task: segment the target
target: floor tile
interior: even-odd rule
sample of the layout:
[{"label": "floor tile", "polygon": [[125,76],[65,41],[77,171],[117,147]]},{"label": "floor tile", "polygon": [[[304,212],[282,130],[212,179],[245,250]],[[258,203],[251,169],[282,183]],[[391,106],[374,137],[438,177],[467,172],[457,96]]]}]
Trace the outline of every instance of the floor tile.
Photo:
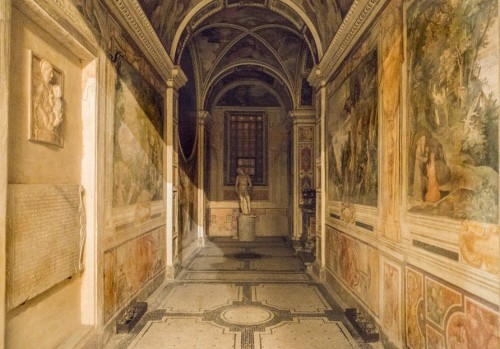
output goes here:
[{"label": "floor tile", "polygon": [[205,310],[213,309],[225,305],[230,304],[234,301],[242,301],[242,287],[231,284],[208,284],[190,283],[188,284],[178,285],[173,288],[159,308],[164,309],[168,312],[189,313],[201,313]]},{"label": "floor tile", "polygon": [[316,286],[301,284],[264,284],[252,287],[252,299],[255,301],[282,309],[288,309],[295,313],[322,313],[327,310],[331,310],[331,308],[319,291]]}]

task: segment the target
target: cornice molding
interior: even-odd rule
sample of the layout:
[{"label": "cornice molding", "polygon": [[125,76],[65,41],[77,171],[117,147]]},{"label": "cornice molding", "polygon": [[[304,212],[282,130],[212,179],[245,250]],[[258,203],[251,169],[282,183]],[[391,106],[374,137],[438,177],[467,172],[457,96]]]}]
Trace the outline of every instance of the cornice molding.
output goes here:
[{"label": "cornice molding", "polygon": [[318,66],[324,77],[328,78],[334,73],[343,61],[345,57],[356,43],[355,39],[366,30],[368,26],[372,23],[376,16],[388,0],[355,0],[335,36]]},{"label": "cornice molding", "polygon": [[99,47],[94,35],[85,22],[80,13],[73,3],[68,0],[14,0],[13,5],[47,31],[81,58],[88,59],[97,56]]},{"label": "cornice molding", "polygon": [[155,68],[165,82],[172,78],[176,68],[139,4],[136,0],[104,0],[107,5],[123,27],[139,46],[142,51]]},{"label": "cornice molding", "polygon": [[313,109],[295,109],[297,110],[293,110],[288,113],[288,117],[294,121],[294,123],[309,123],[313,124],[315,121],[316,115],[316,111]]}]

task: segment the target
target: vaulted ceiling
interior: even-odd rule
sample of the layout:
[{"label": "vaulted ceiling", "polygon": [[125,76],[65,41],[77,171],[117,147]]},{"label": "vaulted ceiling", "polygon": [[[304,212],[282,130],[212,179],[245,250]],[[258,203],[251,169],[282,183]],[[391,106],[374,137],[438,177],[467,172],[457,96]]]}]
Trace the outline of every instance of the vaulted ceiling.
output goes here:
[{"label": "vaulted ceiling", "polygon": [[312,106],[312,96],[306,78],[313,65],[319,61],[339,27],[354,0],[146,0],[138,0],[173,61],[180,65],[190,79],[194,80],[197,97],[197,110],[208,110],[215,105],[223,105],[284,106],[289,109]]}]

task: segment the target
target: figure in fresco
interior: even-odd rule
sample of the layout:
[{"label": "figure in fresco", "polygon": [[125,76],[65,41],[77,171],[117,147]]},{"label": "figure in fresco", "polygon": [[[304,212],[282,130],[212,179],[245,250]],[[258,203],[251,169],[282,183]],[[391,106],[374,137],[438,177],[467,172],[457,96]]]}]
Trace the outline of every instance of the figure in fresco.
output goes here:
[{"label": "figure in fresco", "polygon": [[236,177],[235,188],[240,200],[240,208],[243,215],[248,215],[251,213],[250,204],[250,190],[252,186],[251,180],[249,175],[245,174],[242,168],[237,169],[238,176]]},{"label": "figure in fresco", "polygon": [[426,185],[426,177],[424,177],[424,173],[425,167],[427,160],[426,137],[427,136],[423,135],[418,140],[416,149],[415,154],[414,177],[413,184],[413,192],[412,192],[414,200],[419,202],[423,202],[424,197],[423,195],[424,191],[423,190]]},{"label": "figure in fresco", "polygon": [[429,160],[427,164],[427,192],[425,196],[425,201],[429,203],[434,203],[440,200],[441,196],[439,189],[439,186],[437,177],[436,168],[435,153],[431,152],[429,155]]}]

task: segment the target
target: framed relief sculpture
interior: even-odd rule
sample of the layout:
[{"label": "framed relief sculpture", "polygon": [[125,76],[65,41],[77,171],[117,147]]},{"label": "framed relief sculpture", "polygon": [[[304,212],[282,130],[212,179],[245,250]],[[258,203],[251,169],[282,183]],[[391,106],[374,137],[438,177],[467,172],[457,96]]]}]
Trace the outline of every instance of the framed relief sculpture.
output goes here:
[{"label": "framed relief sculpture", "polygon": [[63,86],[64,78],[63,73],[52,64],[49,60],[37,56],[31,53],[31,98],[29,136],[30,141],[52,144],[63,148],[63,136],[62,132],[63,116]]}]

